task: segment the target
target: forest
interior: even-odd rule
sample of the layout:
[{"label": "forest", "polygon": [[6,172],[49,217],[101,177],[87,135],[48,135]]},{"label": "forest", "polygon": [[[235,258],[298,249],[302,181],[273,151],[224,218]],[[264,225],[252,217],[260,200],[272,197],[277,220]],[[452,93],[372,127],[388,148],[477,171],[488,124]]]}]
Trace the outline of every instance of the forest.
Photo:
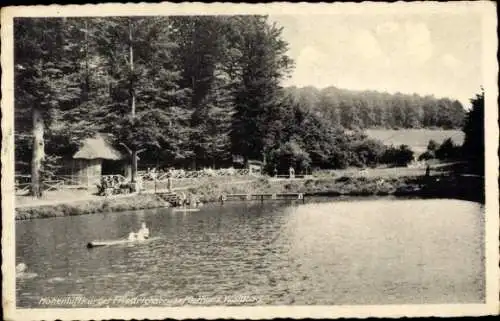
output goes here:
[{"label": "forest", "polygon": [[334,87],[328,87],[320,90],[313,87],[298,88],[294,87],[289,87],[284,90],[292,98],[294,102],[310,109],[315,109],[322,117],[326,117],[333,126],[340,126],[351,129],[374,128],[425,128],[458,129],[462,127],[465,114],[465,109],[459,101],[446,98],[436,98],[432,96],[422,96],[415,94],[404,94],[400,93],[392,94],[373,91],[356,91],[341,89]]},{"label": "forest", "polygon": [[285,169],[292,164],[300,171],[310,167],[329,168],[360,166],[393,161],[384,156],[387,147],[363,134],[363,128],[462,128],[466,113],[459,101],[414,95],[381,93],[368,91],[358,92],[329,87],[325,89],[282,87],[282,81],[288,77],[295,64],[287,55],[288,45],[282,36],[280,27],[270,22],[266,16],[246,16],[185,16],[78,18],[16,18],[14,24],[16,170],[23,171],[23,163],[35,181],[38,176],[57,172],[60,159],[74,153],[82,139],[98,132],[109,134],[117,149],[130,151],[132,162],[140,154],[140,163],[192,168],[233,166],[233,158],[265,160],[269,168]]}]

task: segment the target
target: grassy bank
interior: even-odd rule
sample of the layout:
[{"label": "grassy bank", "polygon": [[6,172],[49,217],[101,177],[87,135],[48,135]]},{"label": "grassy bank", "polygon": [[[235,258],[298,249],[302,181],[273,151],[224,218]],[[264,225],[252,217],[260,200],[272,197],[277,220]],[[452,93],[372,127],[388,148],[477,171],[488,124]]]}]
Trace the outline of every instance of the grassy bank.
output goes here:
[{"label": "grassy bank", "polygon": [[[226,184],[215,181],[208,181],[196,187],[187,188],[186,193],[197,197],[204,202],[216,202],[222,194],[293,193],[302,193],[306,195],[327,196],[382,196],[386,195],[405,196],[413,196],[431,198],[455,198],[479,202],[484,202],[484,189],[482,179],[473,177],[436,175],[429,177],[420,176],[404,177],[357,177],[343,176],[335,178],[328,178],[297,180],[278,180],[270,178],[263,178],[239,184]],[[65,216],[144,209],[162,207],[166,206],[166,202],[153,194],[137,194],[129,197],[111,198],[105,198],[85,201],[78,201],[65,204],[26,207],[16,208],[16,219],[26,219]]]},{"label": "grassy bank", "polygon": [[329,196],[382,196],[386,195],[451,198],[463,199],[480,202],[484,202],[481,191],[484,190],[481,179],[468,177],[437,175],[432,177],[416,176],[379,178],[381,177],[353,177],[345,176],[334,178],[295,180],[276,180],[265,178],[246,184],[227,186],[214,183],[188,189],[188,192],[199,197],[202,201],[209,202],[217,201],[220,195],[224,194],[281,193],[302,193],[306,195]]},{"label": "grassy bank", "polygon": [[417,155],[417,156],[426,151],[429,140],[433,140],[441,144],[446,139],[451,137],[455,144],[461,145],[464,141],[465,135],[463,131],[459,130],[429,129],[401,129],[397,130],[385,129],[368,129],[364,132],[371,138],[380,140],[388,145],[398,146],[404,144],[409,146]]},{"label": "grassy bank", "polygon": [[107,198],[103,197],[100,199],[81,201],[52,205],[48,205],[16,208],[16,214],[15,218],[18,220],[23,220],[37,218],[41,218],[58,217],[110,212],[156,208],[165,206],[165,202],[153,194],[137,194],[129,197],[111,198]]},{"label": "grassy bank", "polygon": [[359,178],[347,177],[342,177],[338,178],[315,179],[297,180],[276,180],[265,178],[260,179],[250,183],[229,186],[213,183],[193,188],[188,189],[188,193],[198,196],[202,201],[209,202],[217,201],[222,194],[247,194],[266,193],[270,194],[277,193],[299,193],[321,195],[388,195],[392,193],[397,189],[398,179],[394,179],[384,180],[360,177]]}]

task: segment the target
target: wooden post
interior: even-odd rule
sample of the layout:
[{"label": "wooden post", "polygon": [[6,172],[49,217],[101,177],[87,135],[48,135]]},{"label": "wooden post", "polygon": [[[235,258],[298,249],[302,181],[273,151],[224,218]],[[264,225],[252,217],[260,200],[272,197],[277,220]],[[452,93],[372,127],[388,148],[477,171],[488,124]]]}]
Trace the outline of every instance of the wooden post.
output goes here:
[{"label": "wooden post", "polygon": [[265,195],[261,194],[261,203],[265,202],[264,201],[264,196]]},{"label": "wooden post", "polygon": [[167,188],[170,193],[172,190],[172,177],[170,177],[170,174],[167,179]]},{"label": "wooden post", "polygon": [[85,168],[86,174],[87,189],[89,189],[90,185],[90,174],[89,176],[90,168],[89,168],[91,165],[91,161],[90,159],[87,163]]}]

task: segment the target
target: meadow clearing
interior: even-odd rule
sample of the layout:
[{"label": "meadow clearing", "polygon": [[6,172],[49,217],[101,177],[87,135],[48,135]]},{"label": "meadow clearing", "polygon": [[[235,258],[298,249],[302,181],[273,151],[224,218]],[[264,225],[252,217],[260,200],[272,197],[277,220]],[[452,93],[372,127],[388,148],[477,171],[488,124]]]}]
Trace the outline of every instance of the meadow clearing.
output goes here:
[{"label": "meadow clearing", "polygon": [[404,144],[410,146],[411,150],[413,150],[417,156],[426,151],[429,140],[433,140],[440,144],[447,138],[451,138],[456,145],[462,145],[465,136],[463,131],[459,130],[429,129],[402,129],[398,130],[386,129],[368,129],[364,131],[370,138],[377,139],[383,142],[384,144],[398,146]]}]

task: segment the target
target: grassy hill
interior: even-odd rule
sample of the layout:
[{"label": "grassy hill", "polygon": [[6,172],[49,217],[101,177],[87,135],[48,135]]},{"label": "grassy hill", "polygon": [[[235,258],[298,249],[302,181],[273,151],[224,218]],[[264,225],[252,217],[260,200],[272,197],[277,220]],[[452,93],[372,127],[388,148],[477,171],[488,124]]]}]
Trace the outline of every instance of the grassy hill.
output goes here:
[{"label": "grassy hill", "polygon": [[399,130],[379,129],[368,129],[364,131],[370,138],[377,139],[388,145],[393,145],[398,146],[402,144],[407,145],[418,155],[426,151],[429,140],[434,139],[439,145],[446,139],[451,137],[455,144],[460,145],[463,143],[464,137],[464,133],[460,130],[425,129],[403,129]]}]

